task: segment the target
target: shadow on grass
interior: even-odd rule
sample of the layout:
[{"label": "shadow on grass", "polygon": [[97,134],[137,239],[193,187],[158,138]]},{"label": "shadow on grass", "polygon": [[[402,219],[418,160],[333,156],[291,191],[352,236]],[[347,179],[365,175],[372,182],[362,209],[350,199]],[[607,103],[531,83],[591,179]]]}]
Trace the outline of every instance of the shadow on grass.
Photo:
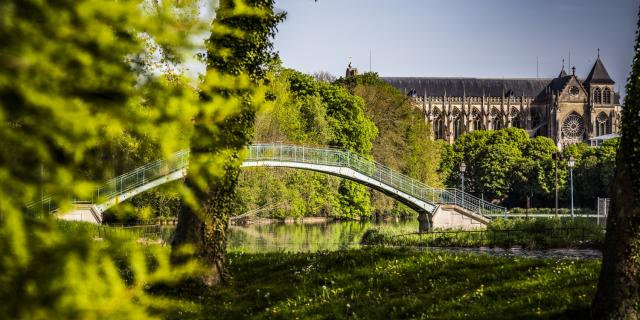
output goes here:
[{"label": "shadow on grass", "polygon": [[229,258],[234,278],[233,284],[223,287],[205,290],[198,288],[172,290],[172,295],[177,295],[184,300],[183,307],[167,318],[182,319],[238,319],[242,318],[263,319],[329,319],[342,318],[365,319],[556,319],[584,318],[594,293],[599,265],[599,261],[544,260],[499,258],[475,254],[403,250],[383,248],[369,248],[334,252],[302,253],[230,254]]}]

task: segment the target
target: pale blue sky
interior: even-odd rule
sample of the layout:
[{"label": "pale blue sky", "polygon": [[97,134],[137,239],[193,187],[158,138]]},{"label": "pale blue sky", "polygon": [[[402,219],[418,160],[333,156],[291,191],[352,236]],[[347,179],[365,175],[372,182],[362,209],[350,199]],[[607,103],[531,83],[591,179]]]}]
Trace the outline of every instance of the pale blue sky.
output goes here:
[{"label": "pale blue sky", "polygon": [[536,56],[539,57],[539,77],[554,77],[559,73],[563,57],[568,61],[571,51],[571,64],[577,66],[576,74],[584,79],[596,58],[597,48],[601,48],[601,57],[610,74],[623,91],[632,61],[638,2],[634,0],[454,0],[445,1],[423,0],[298,0],[276,0],[277,8],[288,12],[288,18],[280,27],[274,43],[285,66],[309,73],[322,70],[341,77],[351,55],[353,63],[361,72],[369,70],[369,51],[372,50],[372,70],[384,76],[494,77],[536,78]]}]

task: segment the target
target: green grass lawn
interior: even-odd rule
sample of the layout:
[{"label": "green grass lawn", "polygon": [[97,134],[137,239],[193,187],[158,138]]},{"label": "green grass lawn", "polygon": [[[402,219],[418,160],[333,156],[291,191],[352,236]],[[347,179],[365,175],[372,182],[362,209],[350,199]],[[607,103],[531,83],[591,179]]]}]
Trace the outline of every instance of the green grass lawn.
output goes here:
[{"label": "green grass lawn", "polygon": [[203,292],[196,289],[175,289],[166,293],[184,300],[179,309],[168,316],[173,319],[334,319],[338,318],[371,319],[534,319],[558,318],[579,319],[587,318],[589,305],[595,291],[600,262],[592,260],[546,260],[519,258],[500,258],[476,254],[384,248],[379,247],[329,252],[307,253],[267,253],[261,254],[229,253],[229,262],[234,279],[232,284]]}]

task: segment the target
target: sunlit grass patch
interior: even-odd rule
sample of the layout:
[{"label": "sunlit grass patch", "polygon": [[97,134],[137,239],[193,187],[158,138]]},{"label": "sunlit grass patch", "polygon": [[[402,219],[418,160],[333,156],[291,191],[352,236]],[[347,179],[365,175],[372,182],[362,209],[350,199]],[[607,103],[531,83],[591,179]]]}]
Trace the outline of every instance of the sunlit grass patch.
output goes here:
[{"label": "sunlit grass patch", "polygon": [[412,250],[381,248],[368,248],[333,252],[301,253],[230,254],[229,259],[234,278],[233,285],[212,289],[201,295],[185,294],[181,297],[194,302],[188,312],[170,315],[174,318],[200,318],[210,316],[223,319],[253,318],[308,319],[360,318],[367,319],[405,319],[409,318],[436,319],[490,319],[543,318],[580,315],[586,312],[594,293],[600,262],[592,260],[554,260],[497,258],[485,255],[434,251],[419,252]]}]

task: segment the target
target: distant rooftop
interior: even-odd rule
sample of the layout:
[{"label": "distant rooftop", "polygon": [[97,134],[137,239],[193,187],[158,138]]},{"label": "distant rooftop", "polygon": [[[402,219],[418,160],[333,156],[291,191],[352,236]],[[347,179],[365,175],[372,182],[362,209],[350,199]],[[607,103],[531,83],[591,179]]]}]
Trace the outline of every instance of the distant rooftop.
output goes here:
[{"label": "distant rooftop", "polygon": [[598,57],[584,83],[605,84],[616,84],[610,77],[599,56]]},{"label": "distant rooftop", "polygon": [[380,77],[386,82],[402,91],[416,90],[417,95],[438,96],[472,96],[476,97],[483,96],[516,96],[535,97],[554,79],[548,78],[535,79],[525,78],[520,79],[474,78],[454,77],[450,78],[440,77]]}]

